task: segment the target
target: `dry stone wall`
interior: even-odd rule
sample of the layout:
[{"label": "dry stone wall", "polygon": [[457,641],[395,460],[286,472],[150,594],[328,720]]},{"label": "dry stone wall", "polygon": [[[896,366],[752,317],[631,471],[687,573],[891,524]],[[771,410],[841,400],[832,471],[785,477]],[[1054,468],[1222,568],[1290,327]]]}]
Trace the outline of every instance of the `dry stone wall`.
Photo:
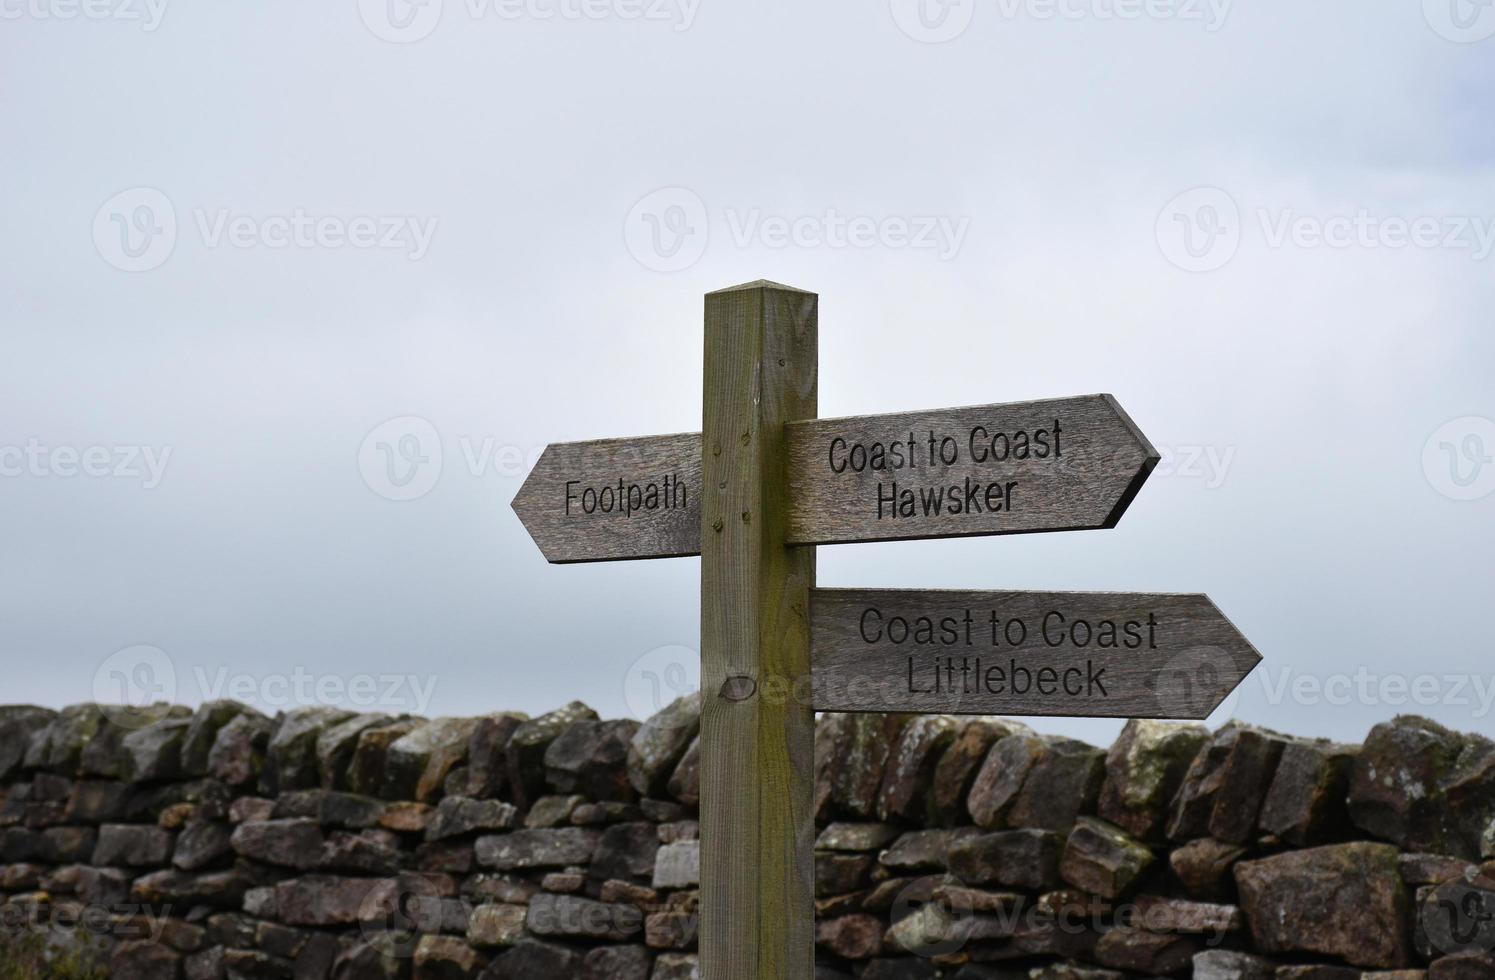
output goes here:
[{"label": "dry stone wall", "polygon": [[[6,931],[46,931],[57,943],[87,943],[124,980],[556,978],[670,980],[694,976],[699,885],[699,702],[683,698],[646,723],[604,720],[578,702],[536,719],[512,713],[428,720],[303,707],[272,718],[232,702],[134,712],[85,704],[63,710],[0,707],[0,891]],[[1096,980],[1192,975],[1208,980],[1482,980],[1495,978],[1495,752],[1491,740],[1406,716],[1377,726],[1359,747],[1300,739],[1237,723],[1212,733],[1199,725],[1131,721],[1109,751],[997,718],[824,715],[817,726],[815,894],[821,979]]]}]

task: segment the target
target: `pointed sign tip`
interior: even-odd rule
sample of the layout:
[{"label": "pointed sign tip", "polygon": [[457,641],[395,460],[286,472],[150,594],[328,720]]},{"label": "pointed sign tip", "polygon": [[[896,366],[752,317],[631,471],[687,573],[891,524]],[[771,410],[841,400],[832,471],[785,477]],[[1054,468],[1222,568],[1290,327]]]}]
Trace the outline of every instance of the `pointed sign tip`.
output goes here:
[{"label": "pointed sign tip", "polygon": [[1106,518],[1102,526],[1107,529],[1115,528],[1123,515],[1129,508],[1159,462],[1157,455],[1148,455],[1142,460],[1137,471],[1118,498],[1115,505]]},{"label": "pointed sign tip", "polygon": [[1115,396],[1110,393],[1100,393],[1099,397],[1105,400],[1120,422],[1125,426],[1132,437],[1142,446],[1147,457],[1155,466],[1161,457],[1158,451],[1145,434],[1125,410]]}]

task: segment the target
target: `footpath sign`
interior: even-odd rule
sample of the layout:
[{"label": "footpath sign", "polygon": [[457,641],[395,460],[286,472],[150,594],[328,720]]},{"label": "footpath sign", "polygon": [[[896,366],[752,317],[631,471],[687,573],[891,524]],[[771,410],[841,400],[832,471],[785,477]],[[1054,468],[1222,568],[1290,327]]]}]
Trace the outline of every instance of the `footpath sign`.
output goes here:
[{"label": "footpath sign", "polygon": [[703,432],[550,445],[512,503],[547,560],[558,563],[701,555],[702,618],[701,836],[702,840],[701,969],[705,980],[811,980],[814,974],[813,841],[814,711],[1204,718],[1239,684],[1261,658],[1204,595],[815,589],[815,544],[1113,528],[1158,462],[1158,454],[1110,394],[827,420],[817,418],[818,296],[760,280],[706,295]]},{"label": "footpath sign", "polygon": [[555,563],[690,556],[700,554],[701,433],[554,444],[548,445],[511,504],[548,561]]}]

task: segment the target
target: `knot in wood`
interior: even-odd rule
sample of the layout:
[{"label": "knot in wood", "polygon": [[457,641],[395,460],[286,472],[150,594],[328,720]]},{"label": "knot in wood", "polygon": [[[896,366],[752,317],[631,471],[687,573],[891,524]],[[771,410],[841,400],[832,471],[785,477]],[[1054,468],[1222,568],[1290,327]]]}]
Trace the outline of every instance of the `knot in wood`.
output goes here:
[{"label": "knot in wood", "polygon": [[741,702],[753,697],[756,692],[756,681],[751,677],[739,675],[726,678],[720,691],[720,696],[724,699],[731,702]]}]

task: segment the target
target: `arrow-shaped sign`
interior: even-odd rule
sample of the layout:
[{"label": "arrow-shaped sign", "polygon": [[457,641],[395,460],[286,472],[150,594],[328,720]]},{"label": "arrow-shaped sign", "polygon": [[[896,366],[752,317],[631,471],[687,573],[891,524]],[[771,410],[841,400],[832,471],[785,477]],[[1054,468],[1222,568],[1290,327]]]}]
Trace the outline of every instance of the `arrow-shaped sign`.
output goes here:
[{"label": "arrow-shaped sign", "polygon": [[[1100,395],[898,414],[791,422],[786,429],[789,511],[788,543],[805,545],[1114,527],[1158,460],[1158,454],[1110,395]],[[703,498],[700,434],[555,444],[548,446],[512,504],[549,562],[566,562],[699,555]]]},{"label": "arrow-shaped sign", "polygon": [[1109,394],[1079,397],[887,415],[814,420],[789,424],[789,544],[816,544],[1114,527],[1158,460],[1156,451]]},{"label": "arrow-shaped sign", "polygon": [[702,482],[701,433],[553,444],[548,445],[511,505],[548,561],[555,563],[689,556],[700,554]]},{"label": "arrow-shaped sign", "polygon": [[815,709],[823,711],[911,712],[1198,719],[1207,718],[1261,660],[1257,651],[1205,595],[1062,592],[1009,592],[822,589],[811,593],[811,643]]}]

